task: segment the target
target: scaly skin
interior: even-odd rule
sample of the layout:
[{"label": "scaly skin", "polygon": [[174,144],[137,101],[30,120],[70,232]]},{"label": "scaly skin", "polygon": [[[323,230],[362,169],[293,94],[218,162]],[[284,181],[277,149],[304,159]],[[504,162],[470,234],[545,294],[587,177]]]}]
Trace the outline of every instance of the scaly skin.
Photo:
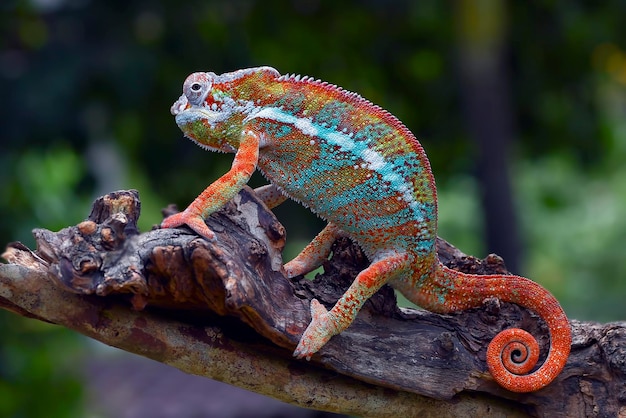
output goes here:
[{"label": "scaly skin", "polygon": [[[357,241],[371,260],[371,265],[360,273],[346,292],[329,312],[314,299],[311,304],[312,319],[293,354],[308,359],[332,337],[348,327],[365,301],[387,282],[416,304],[435,312],[446,313],[480,306],[486,298],[493,297],[526,307],[538,313],[547,323],[552,338],[548,357],[539,369],[529,374],[538,358],[538,347],[533,337],[519,329],[505,330],[494,338],[487,350],[488,367],[495,380],[509,390],[519,392],[535,391],[550,383],[564,367],[570,351],[571,333],[568,319],[557,301],[550,293],[529,279],[507,275],[475,276],[448,269],[438,261],[435,246],[437,231],[437,200],[435,184],[427,157],[414,135],[395,117],[359,96],[323,82],[300,76],[282,76],[271,67],[259,67],[218,75],[211,73],[193,73],[183,84],[183,94],[172,107],[172,113],[185,135],[209,150],[236,153],[231,169],[211,185],[184,211],[164,220],[162,227],[175,227],[185,224],[211,241],[216,237],[203,220],[222,206],[246,184],[255,169],[259,169],[271,183],[258,191],[271,208],[289,197],[303,204],[328,221],[327,227],[293,260],[283,267],[288,278],[304,274],[318,267],[329,254],[331,245],[337,236],[344,234]],[[527,349],[529,357],[524,363],[515,356],[518,349]]]}]

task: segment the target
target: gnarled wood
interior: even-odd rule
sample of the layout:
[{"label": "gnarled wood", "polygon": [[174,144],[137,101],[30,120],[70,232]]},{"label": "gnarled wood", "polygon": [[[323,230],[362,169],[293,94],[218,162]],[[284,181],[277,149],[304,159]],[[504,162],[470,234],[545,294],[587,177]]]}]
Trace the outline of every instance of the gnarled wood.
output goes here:
[{"label": "gnarled wood", "polygon": [[[573,322],[574,347],[567,367],[551,385],[533,394],[513,394],[499,387],[487,373],[484,358],[488,341],[504,327],[519,326],[537,336],[545,356],[549,342],[544,324],[535,315],[518,307],[489,299],[483,308],[452,315],[439,315],[419,310],[397,308],[393,291],[387,286],[367,302],[351,328],[332,339],[310,363],[293,360],[290,355],[309,320],[309,300],[314,297],[331,306],[368,262],[361,251],[347,239],[338,240],[323,272],[314,281],[285,279],[279,270],[286,231],[249,189],[244,189],[233,201],[207,221],[218,239],[211,243],[185,229],[157,230],[139,234],[136,227],[140,206],[137,192],[115,192],[97,200],[87,221],[55,233],[40,229],[34,231],[38,247],[34,252],[17,243],[10,244],[3,256],[13,265],[0,265],[0,306],[23,315],[63,325],[111,345],[168,363],[188,372],[207,376],[307,407],[366,416],[413,416],[436,410],[440,416],[481,415],[514,411],[537,416],[614,416],[625,412],[626,324],[601,324]],[[504,273],[507,269],[496,255],[480,260],[466,256],[442,240],[438,242],[439,257],[449,266],[477,274]]]}]

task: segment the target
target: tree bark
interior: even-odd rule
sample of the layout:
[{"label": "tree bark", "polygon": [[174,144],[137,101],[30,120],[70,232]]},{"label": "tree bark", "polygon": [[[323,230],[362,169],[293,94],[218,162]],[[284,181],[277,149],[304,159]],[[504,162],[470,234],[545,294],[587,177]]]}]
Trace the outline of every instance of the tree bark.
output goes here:
[{"label": "tree bark", "polygon": [[[439,315],[415,309],[397,308],[394,292],[387,286],[368,301],[352,326],[329,342],[310,362],[295,360],[290,356],[310,318],[309,301],[314,297],[331,307],[368,261],[358,247],[345,238],[337,241],[323,272],[312,281],[306,279],[288,280],[281,273],[281,253],[285,240],[285,229],[247,187],[207,222],[218,238],[212,243],[185,229],[155,229],[140,235],[136,226],[141,203],[135,191],[114,192],[97,200],[87,221],[60,231],[34,230],[38,250],[32,251],[19,243],[9,244],[3,256],[10,264],[0,265],[0,306],[18,314],[65,326],[110,345],[166,363],[187,372],[219,380],[304,407],[361,416],[538,416],[626,416],[626,323],[603,324],[573,321],[573,348],[566,368],[551,385],[535,393],[517,394],[502,389],[491,378],[484,363],[487,344],[500,329],[517,325],[537,336],[545,356],[549,342],[545,324],[536,315],[514,305],[487,300],[483,307],[452,315]],[[443,240],[438,241],[439,256],[448,266],[477,274],[506,273],[503,260],[493,255],[481,260],[466,256]]]}]

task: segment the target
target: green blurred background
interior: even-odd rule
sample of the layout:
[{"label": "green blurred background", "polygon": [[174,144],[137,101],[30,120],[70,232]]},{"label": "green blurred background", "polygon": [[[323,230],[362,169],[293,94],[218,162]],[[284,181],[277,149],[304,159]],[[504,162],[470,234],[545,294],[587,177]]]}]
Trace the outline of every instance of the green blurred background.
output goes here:
[{"label": "green blurred background", "polygon": [[[419,137],[429,156],[439,186],[440,235],[467,253],[482,257],[493,251],[503,256],[512,271],[532,278],[555,293],[572,319],[607,321],[626,318],[626,164],[626,31],[624,2],[384,1],[276,0],[178,1],[3,0],[0,6],[0,245],[19,240],[32,247],[31,228],[40,227],[54,230],[83,221],[95,196],[123,188],[138,188],[142,201],[142,231],[161,221],[160,209],[172,201],[184,208],[204,187],[228,169],[232,156],[208,154],[183,138],[168,111],[188,74],[195,71],[223,72],[268,64],[283,73],[310,75],[355,91],[396,115]],[[0,417],[85,416],[83,378],[76,365],[93,350],[85,340],[67,331],[4,313],[0,314]],[[289,233],[288,259],[322,228],[321,222],[293,203],[277,210]],[[261,177],[254,177],[253,185],[263,184]]]}]

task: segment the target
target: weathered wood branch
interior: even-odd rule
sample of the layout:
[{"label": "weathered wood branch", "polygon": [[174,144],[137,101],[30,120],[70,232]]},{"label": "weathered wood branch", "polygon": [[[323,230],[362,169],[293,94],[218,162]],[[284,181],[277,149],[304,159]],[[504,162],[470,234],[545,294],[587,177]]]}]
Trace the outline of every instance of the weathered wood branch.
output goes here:
[{"label": "weathered wood branch", "polygon": [[[545,324],[533,314],[514,305],[487,300],[483,308],[452,315],[438,315],[419,310],[397,308],[393,290],[385,287],[366,304],[352,327],[332,339],[311,362],[295,361],[290,355],[309,320],[309,300],[314,297],[331,307],[368,260],[349,240],[336,241],[332,257],[315,280],[287,280],[280,271],[285,229],[247,188],[208,221],[218,239],[211,243],[184,229],[151,231],[139,235],[136,226],[140,205],[136,192],[115,192],[97,200],[87,221],[55,233],[42,229],[34,230],[38,250],[32,251],[17,242],[9,245],[3,256],[10,264],[0,266],[0,306],[21,315],[62,325],[113,346],[167,363],[187,372],[216,379],[305,407],[363,416],[416,416],[430,413],[445,416],[531,415],[536,416],[614,416],[626,413],[626,323],[601,324],[572,321],[574,341],[571,357],[564,371],[550,386],[531,394],[513,394],[499,387],[487,373],[484,358],[488,341],[504,327],[519,326],[537,336],[545,354],[549,343]],[[449,266],[480,274],[506,272],[503,261],[494,255],[482,260],[466,256],[442,240],[438,242],[440,258]]]}]

